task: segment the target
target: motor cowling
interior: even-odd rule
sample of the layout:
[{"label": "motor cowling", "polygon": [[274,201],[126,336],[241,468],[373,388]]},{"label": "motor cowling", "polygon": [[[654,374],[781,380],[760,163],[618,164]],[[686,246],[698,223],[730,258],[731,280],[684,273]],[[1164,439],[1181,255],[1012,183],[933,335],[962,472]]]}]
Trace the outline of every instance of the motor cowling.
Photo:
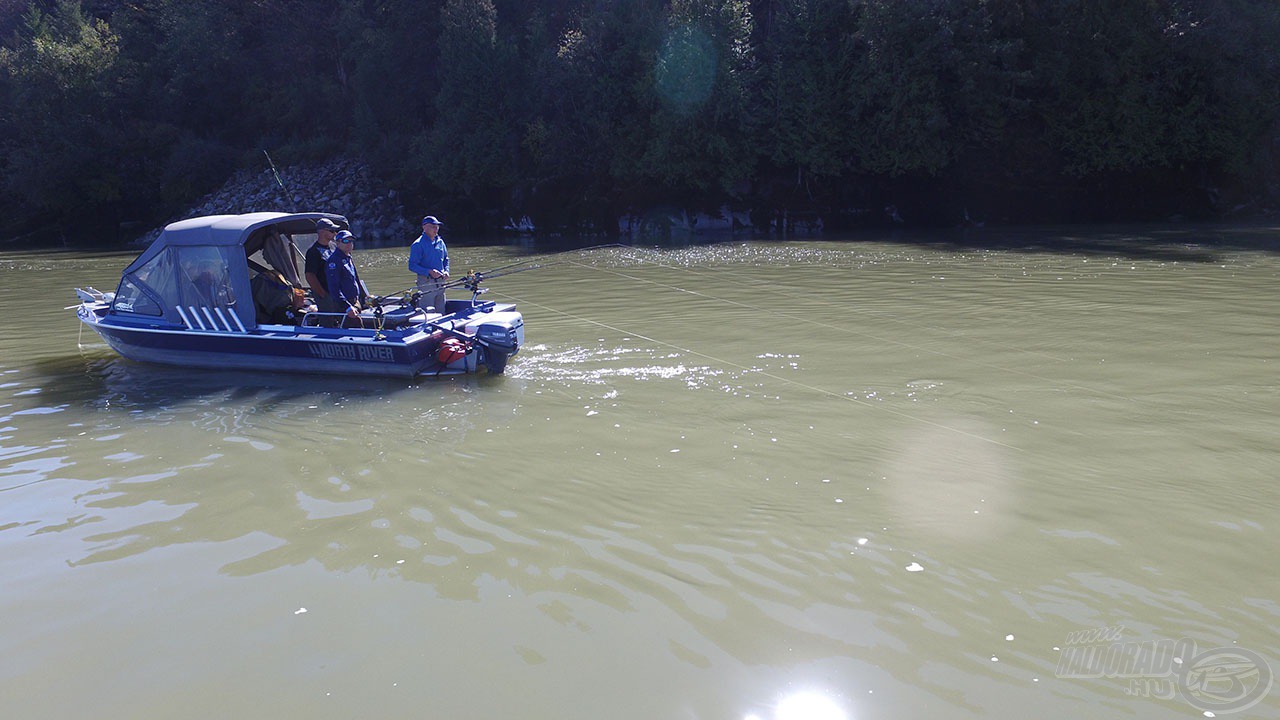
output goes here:
[{"label": "motor cowling", "polygon": [[509,358],[519,352],[519,320],[505,321],[490,321],[480,324],[476,329],[475,339],[483,350],[483,361],[490,373],[498,374],[503,372]]}]

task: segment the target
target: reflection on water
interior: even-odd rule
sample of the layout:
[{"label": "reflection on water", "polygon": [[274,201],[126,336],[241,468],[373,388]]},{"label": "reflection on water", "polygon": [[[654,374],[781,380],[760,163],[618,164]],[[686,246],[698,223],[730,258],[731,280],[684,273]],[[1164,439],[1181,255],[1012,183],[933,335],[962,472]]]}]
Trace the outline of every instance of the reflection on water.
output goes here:
[{"label": "reflection on water", "polygon": [[846,720],[847,716],[838,703],[834,700],[822,694],[814,692],[802,692],[787,696],[779,702],[773,717],[777,720]]},{"label": "reflection on water", "polygon": [[[1280,591],[1266,550],[1280,495],[1273,482],[1279,403],[1270,338],[1279,311],[1264,298],[1280,270],[1277,257],[1230,248],[1108,255],[1105,237],[1088,251],[970,249],[958,244],[737,243],[656,251],[611,247],[494,282],[496,295],[520,301],[531,339],[504,376],[412,381],[213,372],[135,365],[76,335],[74,318],[42,311],[0,343],[0,574],[0,612],[15,621],[3,636],[0,694],[16,714],[129,716],[735,717],[773,720],[881,717],[1080,717],[1164,717],[1193,710],[1178,700],[1134,696],[1123,679],[1054,677],[1069,632],[1123,625],[1126,641],[1193,638],[1203,647],[1234,645],[1280,659]],[[375,287],[402,280],[403,248],[365,254]],[[73,256],[44,261],[41,285],[74,287],[87,266]],[[510,263],[510,248],[465,248],[479,268]],[[24,273],[8,277],[6,293],[36,281]],[[75,692],[49,692],[71,679]]]}]

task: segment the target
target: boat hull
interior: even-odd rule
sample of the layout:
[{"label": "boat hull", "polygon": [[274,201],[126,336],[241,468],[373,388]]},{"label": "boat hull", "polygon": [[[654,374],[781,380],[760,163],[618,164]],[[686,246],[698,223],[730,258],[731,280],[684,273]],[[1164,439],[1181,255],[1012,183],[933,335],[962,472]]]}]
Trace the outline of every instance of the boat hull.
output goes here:
[{"label": "boat hull", "polygon": [[326,338],[324,329],[314,328],[262,329],[244,334],[200,331],[185,329],[142,328],[108,324],[100,321],[93,312],[85,311],[80,316],[115,352],[132,361],[197,368],[337,374],[412,378],[424,374],[457,374],[476,370],[474,355],[442,367],[435,357],[439,341],[422,331],[379,339],[371,330],[360,336],[345,333]]}]

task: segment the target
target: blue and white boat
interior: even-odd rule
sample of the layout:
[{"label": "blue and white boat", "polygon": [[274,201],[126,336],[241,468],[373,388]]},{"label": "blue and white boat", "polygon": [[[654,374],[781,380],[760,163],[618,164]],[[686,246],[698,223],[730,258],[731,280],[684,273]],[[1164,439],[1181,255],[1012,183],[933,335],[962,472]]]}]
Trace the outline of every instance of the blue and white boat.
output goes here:
[{"label": "blue and white boat", "polygon": [[168,225],[152,245],[126,268],[115,293],[78,287],[77,316],[121,356],[141,362],[203,368],[412,377],[469,373],[484,368],[489,374],[501,374],[524,340],[523,318],[512,303],[480,301],[482,275],[474,274],[450,284],[471,291],[470,300],[449,300],[441,313],[417,308],[417,296],[407,293],[397,298],[374,297],[373,309],[361,312],[363,327],[342,327],[342,315],[314,312],[280,313],[280,302],[305,302],[296,261],[315,239],[315,221],[325,217],[346,229],[346,218],[328,213],[260,213],[191,218]]}]

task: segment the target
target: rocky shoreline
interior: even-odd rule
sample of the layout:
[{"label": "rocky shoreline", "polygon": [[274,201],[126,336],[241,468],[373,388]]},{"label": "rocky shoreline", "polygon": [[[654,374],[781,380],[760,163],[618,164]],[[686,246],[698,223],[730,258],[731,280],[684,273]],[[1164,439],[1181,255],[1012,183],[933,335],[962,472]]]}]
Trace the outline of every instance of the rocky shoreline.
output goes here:
[{"label": "rocky shoreline", "polygon": [[[405,219],[403,207],[395,190],[386,189],[364,163],[350,159],[335,159],[324,163],[278,168],[279,184],[270,168],[255,172],[241,171],[232,176],[221,188],[198,201],[180,218],[269,211],[280,212],[330,212],[347,217],[356,236],[371,246],[396,242],[407,243],[419,230]],[[137,240],[136,244],[147,245],[159,235],[161,228],[155,228]]]}]

